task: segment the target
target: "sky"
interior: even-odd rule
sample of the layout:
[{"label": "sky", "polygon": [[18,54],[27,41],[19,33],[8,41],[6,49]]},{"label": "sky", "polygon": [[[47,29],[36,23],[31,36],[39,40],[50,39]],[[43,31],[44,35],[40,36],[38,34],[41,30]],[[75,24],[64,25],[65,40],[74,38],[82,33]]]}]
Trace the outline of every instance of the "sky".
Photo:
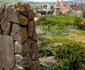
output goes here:
[{"label": "sky", "polygon": [[[35,1],[42,2],[55,2],[57,0],[21,0],[24,1],[32,1],[37,2]],[[64,1],[68,1],[68,0],[64,0]],[[73,1],[71,0],[69,0],[69,1]]]}]

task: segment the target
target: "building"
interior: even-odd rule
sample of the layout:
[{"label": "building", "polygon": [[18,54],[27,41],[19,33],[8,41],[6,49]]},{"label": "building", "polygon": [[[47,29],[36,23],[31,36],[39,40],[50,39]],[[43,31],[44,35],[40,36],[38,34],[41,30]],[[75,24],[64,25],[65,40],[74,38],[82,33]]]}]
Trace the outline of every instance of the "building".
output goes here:
[{"label": "building", "polygon": [[54,6],[54,11],[53,15],[56,15],[54,16],[59,15],[60,15],[60,5],[58,0],[57,0]]},{"label": "building", "polygon": [[61,10],[60,10],[62,14],[68,14],[71,10],[70,4],[68,0],[68,4],[66,5],[65,5],[63,0],[61,0],[60,5]]},{"label": "building", "polygon": [[53,11],[52,5],[47,3],[43,4],[42,3],[41,7],[39,7],[37,11],[42,12],[46,13],[44,14],[48,14],[48,13]]},{"label": "building", "polygon": [[54,11],[53,15],[68,14],[74,16],[84,17],[83,16],[83,6],[81,2],[78,3],[73,7],[70,6],[70,4],[69,0],[67,5],[65,5],[64,0],[61,0],[59,3],[59,0],[57,0],[54,6]]},{"label": "building", "polygon": [[68,5],[65,5],[63,0],[61,0],[59,3],[59,0],[57,0],[55,5],[54,6],[54,11],[53,15],[59,15],[61,13],[62,14],[66,14],[70,12],[71,8],[70,7],[70,3],[68,1]]},{"label": "building", "polygon": [[75,5],[76,6],[71,9],[71,13],[69,13],[70,15],[82,17],[84,16],[84,11],[82,3],[79,3]]}]

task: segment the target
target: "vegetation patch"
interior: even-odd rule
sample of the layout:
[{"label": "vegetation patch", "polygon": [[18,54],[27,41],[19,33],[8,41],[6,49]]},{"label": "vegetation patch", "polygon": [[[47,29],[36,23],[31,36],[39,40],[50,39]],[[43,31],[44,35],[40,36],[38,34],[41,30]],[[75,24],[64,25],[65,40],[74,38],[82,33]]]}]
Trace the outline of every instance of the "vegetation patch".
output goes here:
[{"label": "vegetation patch", "polygon": [[51,64],[48,70],[84,70],[85,68],[85,35],[84,26],[80,24],[83,19],[83,18],[71,16],[66,15],[62,15],[60,16],[45,16],[41,18],[36,22],[37,26],[37,28],[43,30],[45,33],[45,35],[42,35],[38,37],[38,41],[39,40],[43,42],[40,44],[38,44],[40,57],[42,57],[55,56],[57,60],[58,61],[54,64]]},{"label": "vegetation patch", "polygon": [[84,31],[80,30],[72,30],[71,32],[67,33],[64,37],[68,39],[68,40],[77,41],[75,42],[85,43],[85,31],[83,30]]}]

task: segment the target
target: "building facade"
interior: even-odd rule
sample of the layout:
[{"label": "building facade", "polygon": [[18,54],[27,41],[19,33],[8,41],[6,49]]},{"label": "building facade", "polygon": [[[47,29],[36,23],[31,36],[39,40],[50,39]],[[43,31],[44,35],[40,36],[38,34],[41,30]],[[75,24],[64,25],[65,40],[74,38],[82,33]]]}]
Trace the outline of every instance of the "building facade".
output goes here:
[{"label": "building facade", "polygon": [[59,3],[59,0],[57,0],[54,6],[54,11],[53,15],[68,14],[74,16],[84,17],[83,16],[84,12],[83,11],[83,6],[81,2],[78,3],[73,7],[70,6],[70,4],[69,0],[67,5],[65,5],[64,0],[61,0]]}]

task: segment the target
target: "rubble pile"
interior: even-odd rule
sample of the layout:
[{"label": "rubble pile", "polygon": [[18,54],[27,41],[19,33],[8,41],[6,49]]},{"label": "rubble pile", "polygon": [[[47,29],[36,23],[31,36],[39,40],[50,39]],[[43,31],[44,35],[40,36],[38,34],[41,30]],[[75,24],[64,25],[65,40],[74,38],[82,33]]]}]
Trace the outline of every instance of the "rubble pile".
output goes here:
[{"label": "rubble pile", "polygon": [[[4,54],[2,49],[0,52],[3,52],[0,55],[3,55],[4,58],[5,55],[5,58],[9,57],[7,56],[12,57],[12,58],[9,58],[10,60],[10,63],[7,64],[8,61],[9,63],[9,61],[7,58],[5,62],[1,64],[0,64],[0,68],[1,66],[6,70],[38,70],[39,66],[38,52],[37,47],[37,40],[35,28],[34,17],[35,15],[33,11],[27,3],[22,3],[18,2],[20,3],[15,3],[5,4],[1,6],[0,7],[0,35],[1,33],[0,39],[2,38],[4,39],[3,42],[8,41],[7,45],[8,44],[9,46],[10,42],[12,44],[8,47],[11,48],[12,46],[12,50],[11,49],[9,49],[5,48],[5,47],[0,45],[2,47],[4,47],[5,54]],[[14,55],[13,53],[10,52],[10,50],[13,52],[14,50]],[[1,61],[4,59],[2,58],[0,62],[1,63],[1,62]],[[5,66],[4,64],[5,63],[6,63]],[[8,54],[10,53],[11,53],[12,54]],[[13,45],[12,43],[13,41]],[[8,51],[6,51],[7,49]],[[14,61],[14,65],[13,63]],[[12,66],[11,64],[12,62]],[[14,60],[13,58],[14,57]]]}]

